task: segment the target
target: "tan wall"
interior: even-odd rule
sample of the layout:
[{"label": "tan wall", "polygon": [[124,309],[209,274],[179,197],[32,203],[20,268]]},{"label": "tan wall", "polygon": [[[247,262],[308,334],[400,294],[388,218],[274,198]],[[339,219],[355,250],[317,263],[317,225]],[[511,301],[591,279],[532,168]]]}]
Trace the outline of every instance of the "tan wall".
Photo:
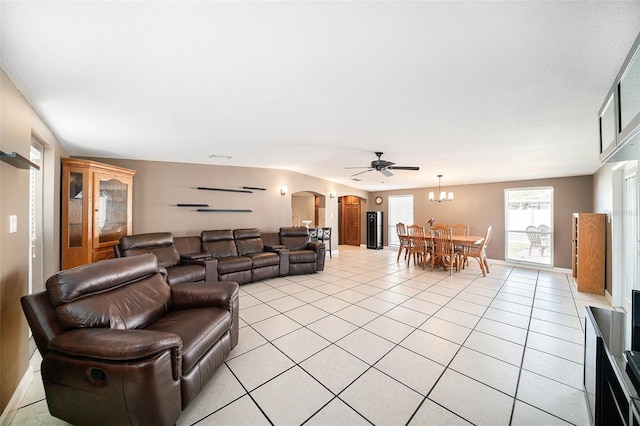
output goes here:
[{"label": "tan wall", "polygon": [[[24,318],[19,301],[20,297],[28,292],[29,264],[28,260],[29,246],[28,221],[29,197],[29,171],[17,168],[2,162],[0,166],[0,359],[0,413],[5,410],[28,366],[28,327]],[[28,159],[33,136],[45,147],[44,163],[40,173],[44,176],[43,200],[45,207],[43,221],[43,260],[44,278],[56,272],[59,266],[60,204],[60,155],[67,155],[53,135],[4,72],[0,69],[0,149],[4,152],[16,152]],[[18,227],[16,233],[8,233],[10,215],[17,215]]]},{"label": "tan wall", "polygon": [[437,191],[437,188],[426,188],[379,192],[371,192],[370,201],[380,194],[385,201],[375,209],[384,211],[385,223],[385,246],[388,242],[387,234],[388,195],[414,195],[414,223],[424,224],[427,218],[434,217],[437,221],[450,224],[457,223],[469,223],[471,235],[483,235],[487,227],[491,224],[493,235],[486,254],[492,259],[504,260],[504,237],[505,233],[504,190],[510,188],[521,188],[543,186],[552,186],[554,190],[554,266],[562,268],[571,268],[571,216],[573,212],[591,212],[593,208],[592,195],[592,176],[575,177],[454,186],[447,186],[445,190],[454,192],[455,201],[439,203],[428,201],[428,191]]},{"label": "tan wall", "polygon": [[[324,213],[326,225],[338,230],[338,198],[329,198],[329,192],[336,192],[338,196],[351,195],[367,198],[368,192],[290,171],[284,170],[207,165],[116,159],[92,158],[95,160],[136,170],[133,187],[133,233],[169,231],[178,236],[199,235],[202,230],[223,229],[234,229],[246,227],[257,227],[264,231],[276,231],[281,227],[291,225],[292,213],[292,193],[306,191],[324,195],[326,200]],[[176,203],[207,203],[212,208],[237,209],[249,209],[251,213],[199,213],[193,208],[177,208]],[[196,190],[198,186],[234,189],[246,186],[267,188],[267,191],[255,191],[251,194]],[[338,236],[336,231],[332,236],[332,247],[338,247]],[[288,186],[287,195],[281,195],[279,188],[284,185]]]}]

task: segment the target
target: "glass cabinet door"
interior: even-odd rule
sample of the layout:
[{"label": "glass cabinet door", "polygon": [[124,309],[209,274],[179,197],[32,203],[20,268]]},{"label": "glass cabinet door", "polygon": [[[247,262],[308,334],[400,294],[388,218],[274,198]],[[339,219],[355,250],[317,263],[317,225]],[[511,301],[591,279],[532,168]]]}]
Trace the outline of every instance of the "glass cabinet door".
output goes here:
[{"label": "glass cabinet door", "polygon": [[68,189],[68,211],[68,232],[66,244],[70,248],[79,248],[83,247],[84,237],[84,224],[83,215],[86,210],[83,206],[85,191],[83,191],[84,175],[83,171],[73,172],[69,172]]},{"label": "glass cabinet door", "polygon": [[103,175],[96,173],[96,189],[94,193],[94,213],[94,246],[99,246],[105,243],[111,243],[119,241],[120,238],[128,233],[129,204],[128,195],[130,182],[124,182],[112,176],[107,175]]},{"label": "glass cabinet door", "polygon": [[616,127],[615,108],[614,95],[610,94],[602,108],[599,116],[600,134],[600,153],[606,153],[616,146],[616,137],[617,131]]},{"label": "glass cabinet door", "polygon": [[640,53],[636,53],[635,57],[631,61],[620,81],[619,86],[620,120],[620,130],[622,137],[626,137],[630,129],[635,127],[640,121]]}]

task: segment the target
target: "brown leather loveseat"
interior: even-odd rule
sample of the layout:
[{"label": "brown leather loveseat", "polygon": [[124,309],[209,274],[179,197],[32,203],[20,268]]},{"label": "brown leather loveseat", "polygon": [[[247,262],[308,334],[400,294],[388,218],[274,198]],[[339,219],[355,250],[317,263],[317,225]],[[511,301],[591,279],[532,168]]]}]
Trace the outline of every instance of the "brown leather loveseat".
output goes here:
[{"label": "brown leather loveseat", "polygon": [[153,254],[142,255],[106,260],[59,272],[47,280],[46,291],[23,297],[21,303],[43,360],[41,370],[48,407],[52,415],[76,425],[116,424],[121,425],[173,425],[181,412],[199,393],[238,342],[238,284],[234,282],[191,282],[168,285]]}]

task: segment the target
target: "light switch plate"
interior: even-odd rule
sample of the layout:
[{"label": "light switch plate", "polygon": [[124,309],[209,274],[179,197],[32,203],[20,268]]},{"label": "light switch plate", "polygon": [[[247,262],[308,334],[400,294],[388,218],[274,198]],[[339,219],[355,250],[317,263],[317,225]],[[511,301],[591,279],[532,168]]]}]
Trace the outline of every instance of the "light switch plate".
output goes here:
[{"label": "light switch plate", "polygon": [[9,233],[13,233],[17,232],[17,215],[10,215],[9,218]]}]

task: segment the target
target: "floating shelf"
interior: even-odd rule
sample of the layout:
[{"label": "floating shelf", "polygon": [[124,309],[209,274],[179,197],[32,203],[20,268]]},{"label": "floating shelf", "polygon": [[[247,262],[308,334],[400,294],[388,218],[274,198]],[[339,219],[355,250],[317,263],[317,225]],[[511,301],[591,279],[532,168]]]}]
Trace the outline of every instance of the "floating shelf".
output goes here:
[{"label": "floating shelf", "polygon": [[180,207],[209,207],[209,205],[207,204],[194,204],[182,203],[178,203],[177,206]]},{"label": "floating shelf", "polygon": [[33,163],[26,158],[20,155],[15,152],[9,154],[2,151],[0,151],[0,160],[13,166],[17,168],[24,169],[33,169],[38,170],[41,168],[37,164]]},{"label": "floating shelf", "polygon": [[252,193],[252,191],[244,189],[228,189],[222,188],[202,187],[197,187],[198,190],[203,190],[218,191],[231,192],[248,193]]},{"label": "floating shelf", "polygon": [[210,209],[200,208],[196,210],[199,212],[252,212],[252,210],[246,209]]},{"label": "floating shelf", "polygon": [[248,190],[257,190],[266,191],[266,188],[256,187],[244,186],[241,188]]}]

